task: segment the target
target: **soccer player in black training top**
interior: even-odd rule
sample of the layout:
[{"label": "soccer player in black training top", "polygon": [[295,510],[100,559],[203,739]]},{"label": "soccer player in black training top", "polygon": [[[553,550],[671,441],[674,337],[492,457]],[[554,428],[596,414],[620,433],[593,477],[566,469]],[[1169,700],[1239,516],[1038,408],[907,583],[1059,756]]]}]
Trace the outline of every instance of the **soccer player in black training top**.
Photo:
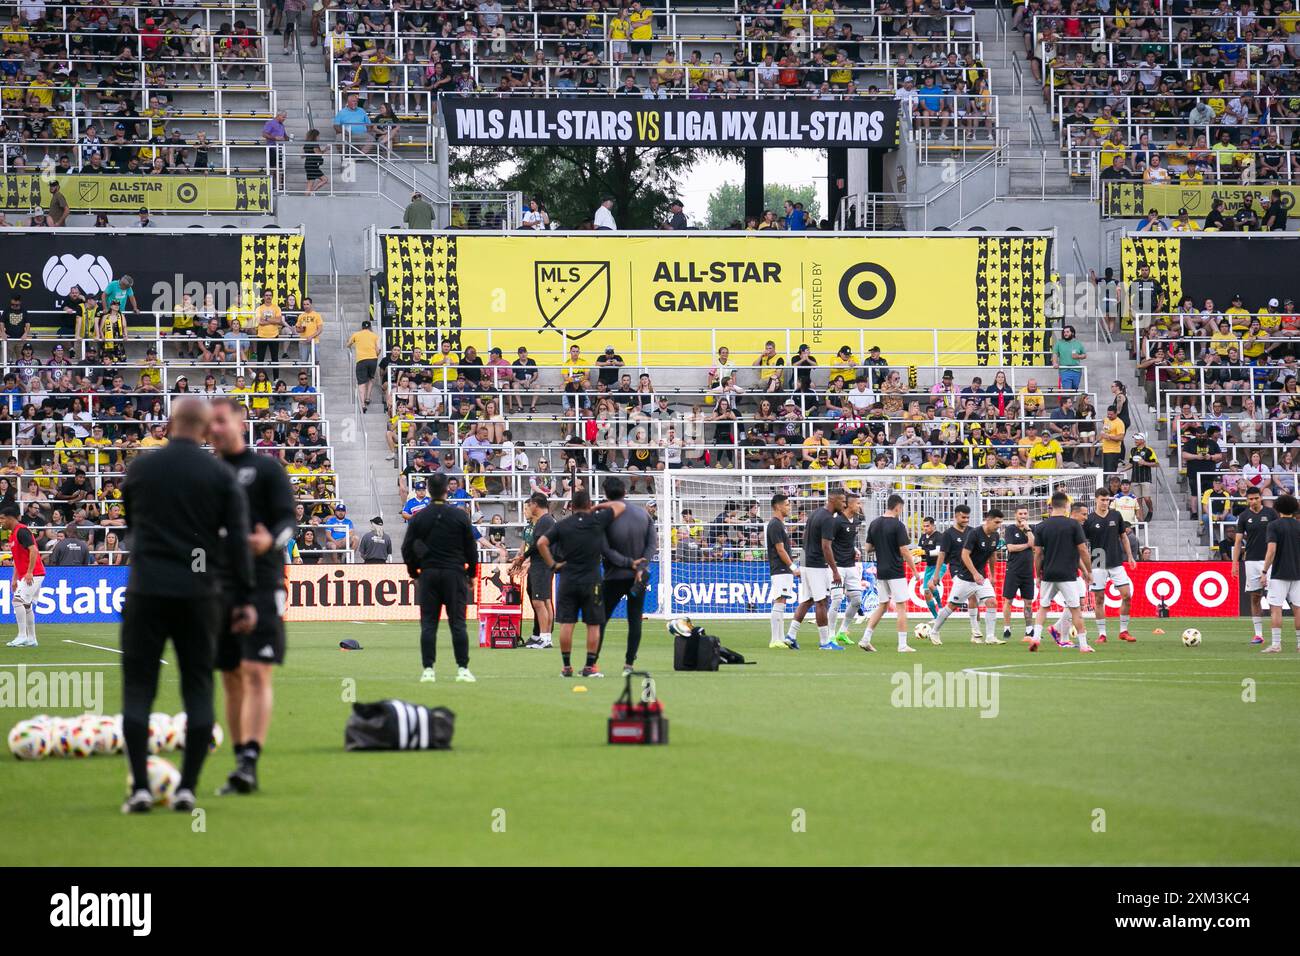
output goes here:
[{"label": "soccer player in black training top", "polygon": [[939,565],[940,557],[939,536],[937,532],[935,520],[931,517],[923,517],[922,522],[922,532],[917,541],[917,548],[921,551],[925,568],[922,583],[921,592],[932,617],[937,616],[940,604],[931,589],[931,585]]},{"label": "soccer player in black training top", "polygon": [[1040,645],[1042,629],[1047,611],[1054,597],[1058,597],[1071,616],[1082,653],[1091,653],[1093,649],[1088,646],[1081,608],[1082,589],[1079,579],[1080,570],[1086,574],[1090,569],[1091,558],[1082,524],[1068,516],[1069,496],[1059,491],[1051,496],[1049,515],[1034,528],[1035,577],[1042,583],[1039,589],[1039,606],[1035,619],[1034,633],[1028,650],[1037,651]]},{"label": "soccer player in black training top", "polygon": [[465,509],[446,503],[447,475],[439,473],[430,476],[427,483],[432,502],[416,514],[408,524],[402,547],[402,556],[408,572],[417,581],[417,598],[420,609],[420,646],[423,668],[420,682],[434,682],[438,628],[442,611],[446,609],[458,671],[457,682],[476,682],[468,668],[469,650],[466,620],[470,583],[476,577],[478,560],[474,530]]},{"label": "soccer player in black training top", "polygon": [[546,565],[537,548],[537,540],[549,532],[557,523],[550,513],[548,497],[539,492],[531,495],[524,503],[524,514],[530,524],[523,531],[523,545],[510,567],[511,576],[516,575],[527,562],[526,590],[534,612],[534,634],[525,644],[526,648],[545,649],[553,646],[551,627],[554,619],[554,574]]},{"label": "soccer player in black training top", "polygon": [[1293,623],[1297,629],[1297,651],[1300,651],[1300,522],[1296,517],[1300,504],[1294,495],[1284,494],[1276,498],[1275,507],[1279,518],[1268,523],[1266,552],[1260,580],[1266,588],[1271,610],[1271,643],[1262,653],[1281,653],[1283,604],[1288,604],[1292,607]]},{"label": "soccer player in black training top", "polygon": [[1003,640],[1009,640],[1011,636],[1011,613],[1013,601],[1019,596],[1023,604],[1024,638],[1027,642],[1033,634],[1033,609],[1034,587],[1033,556],[1033,531],[1029,524],[1029,513],[1027,508],[1021,507],[1016,509],[1014,525],[1005,527],[1002,532],[1006,550],[1006,563],[1002,590],[1004,627]]},{"label": "soccer player in black training top", "polygon": [[980,525],[967,530],[953,572],[953,585],[947,605],[941,609],[933,625],[933,635],[937,636],[941,628],[954,610],[972,601],[977,610],[982,603],[984,609],[984,631],[983,640],[976,634],[972,634],[971,643],[1001,644],[1006,642],[996,636],[996,594],[988,572],[988,562],[996,553],[1000,544],[1000,531],[1003,515],[999,509],[989,509]]},{"label": "soccer player in black training top", "polygon": [[254,557],[254,603],[258,622],[251,633],[234,634],[228,626],[222,628],[217,644],[216,665],[222,672],[227,724],[237,762],[220,793],[249,793],[257,788],[257,767],[268,732],[272,709],[272,666],[283,663],[286,647],[285,629],[282,617],[287,603],[284,574],[284,548],[295,532],[295,501],[288,475],[278,459],[256,452],[247,445],[247,410],[243,404],[228,396],[213,400],[209,436],[214,449],[234,470],[237,482],[247,497],[250,528],[249,545]]},{"label": "soccer player in black training top", "polygon": [[799,603],[795,610],[786,635],[786,643],[791,649],[799,650],[797,638],[799,628],[809,608],[814,606],[819,638],[819,646],[823,649],[843,650],[831,640],[828,601],[832,588],[842,586],[842,578],[832,551],[834,519],[844,508],[845,492],[841,489],[833,489],[828,493],[826,506],[815,509],[806,519],[804,535],[803,562],[800,576]]},{"label": "soccer player in black training top", "polygon": [[885,513],[872,521],[867,529],[867,547],[875,555],[877,574],[878,605],[869,617],[863,636],[857,645],[865,651],[873,652],[872,636],[889,605],[893,603],[897,618],[897,651],[902,652],[915,652],[906,642],[909,633],[907,611],[910,592],[906,576],[908,569],[915,575],[915,566],[910,544],[910,537],[901,519],[903,498],[893,493],[887,500]]},{"label": "soccer player in black training top", "polygon": [[[587,629],[586,662],[581,674],[585,677],[604,677],[597,666],[604,611],[601,564],[604,549],[606,528],[626,509],[623,501],[607,501],[593,507],[589,493],[579,488],[571,496],[571,515],[560,521],[536,542],[543,560],[552,571],[559,572],[556,605],[556,621],[560,628],[560,646],[562,657],[562,677],[573,677],[571,659],[573,630],[580,616]],[[633,562],[638,569],[644,566],[645,561]]]},{"label": "soccer player in black training top", "polygon": [[830,616],[832,639],[837,644],[848,645],[852,643],[848,635],[848,628],[859,624],[865,616],[861,610],[864,595],[861,556],[858,541],[864,522],[861,499],[856,492],[847,491],[844,509],[835,521],[832,548],[842,579],[843,609],[836,593],[832,593]]},{"label": "soccer player in black training top", "polygon": [[[190,740],[210,741],[214,720],[213,687],[214,650],[223,615],[229,613],[234,634],[250,633],[257,621],[252,599],[254,580],[246,498],[229,467],[204,449],[212,412],[206,401],[186,397],[173,404],[167,446],[140,454],[129,466],[122,489],[123,502],[131,519],[129,538],[131,562],[121,627],[124,745],[132,776],[131,793],[122,808],[125,813],[146,812],[153,806],[147,771],[149,717],[157,690],[161,654],[169,637],[174,644]],[[185,748],[179,785],[171,803],[174,810],[187,812],[195,808],[194,792],[208,749],[205,745]],[[228,575],[223,601],[221,573]]]},{"label": "soccer player in black training top", "polygon": [[1245,577],[1244,588],[1249,596],[1253,629],[1252,644],[1263,644],[1262,591],[1261,576],[1267,549],[1267,533],[1269,525],[1279,517],[1273,508],[1263,506],[1262,489],[1252,487],[1247,492],[1245,509],[1237,518],[1232,554],[1232,576],[1239,577],[1239,563],[1244,553],[1245,565]]},{"label": "soccer player in black training top", "polygon": [[[938,537],[939,558],[930,585],[937,600],[941,596],[942,582],[945,567],[949,568],[955,579],[957,569],[961,564],[961,553],[966,537],[970,532],[971,508],[963,504],[955,506],[953,524]],[[973,633],[978,630],[978,603],[971,603],[971,624]],[[937,627],[931,633],[931,642],[936,645],[942,644]],[[942,602],[942,606],[935,616],[941,615],[948,602]]]},{"label": "soccer player in black training top", "polygon": [[767,524],[765,533],[766,553],[771,579],[772,610],[769,648],[784,648],[789,646],[785,640],[783,615],[786,603],[795,599],[794,578],[796,568],[792,556],[791,538],[785,524],[792,508],[787,495],[777,492],[771,499],[772,517]]},{"label": "soccer player in black training top", "polygon": [[1126,565],[1130,568],[1136,567],[1127,533],[1128,527],[1120,513],[1110,508],[1110,494],[1102,488],[1095,493],[1095,508],[1085,519],[1085,531],[1092,557],[1091,568],[1091,588],[1093,593],[1095,622],[1098,630],[1097,643],[1105,643],[1107,639],[1107,611],[1105,593],[1108,581],[1114,585],[1121,598],[1119,640],[1127,642],[1136,642],[1129,632],[1129,622],[1132,588]]}]

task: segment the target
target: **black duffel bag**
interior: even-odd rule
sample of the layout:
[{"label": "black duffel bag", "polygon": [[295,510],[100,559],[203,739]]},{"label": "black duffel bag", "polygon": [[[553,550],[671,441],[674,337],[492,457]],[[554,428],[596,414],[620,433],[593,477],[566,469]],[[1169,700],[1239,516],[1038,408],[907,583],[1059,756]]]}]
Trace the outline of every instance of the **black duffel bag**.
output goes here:
[{"label": "black duffel bag", "polygon": [[455,717],[454,713],[443,707],[430,708],[396,699],[390,699],[371,703],[354,703],[345,728],[345,750],[440,750],[451,749]]}]

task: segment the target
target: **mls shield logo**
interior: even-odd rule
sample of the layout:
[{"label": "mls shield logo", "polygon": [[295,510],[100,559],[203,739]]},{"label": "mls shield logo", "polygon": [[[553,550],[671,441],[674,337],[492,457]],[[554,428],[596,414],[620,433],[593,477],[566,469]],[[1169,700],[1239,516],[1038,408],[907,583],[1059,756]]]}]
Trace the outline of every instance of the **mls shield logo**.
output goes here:
[{"label": "mls shield logo", "polygon": [[610,265],[608,261],[536,261],[535,266],[535,297],[544,325],[540,330],[552,329],[573,340],[581,339],[598,327],[607,314],[610,301]]},{"label": "mls shield logo", "polygon": [[80,179],[77,183],[78,189],[78,197],[81,205],[86,206],[92,205],[98,201],[100,193],[100,183],[95,180]]}]

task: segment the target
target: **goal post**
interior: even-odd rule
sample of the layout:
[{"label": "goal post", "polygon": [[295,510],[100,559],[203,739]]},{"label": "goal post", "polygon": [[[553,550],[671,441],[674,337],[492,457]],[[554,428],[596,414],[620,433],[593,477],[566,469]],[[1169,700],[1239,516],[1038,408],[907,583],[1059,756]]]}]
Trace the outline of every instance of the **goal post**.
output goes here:
[{"label": "goal post", "polygon": [[[963,504],[971,507],[973,524],[987,511],[997,507],[1010,522],[1018,508],[1028,508],[1031,522],[1046,516],[1050,498],[1057,490],[1090,503],[1103,478],[1101,468],[1048,469],[964,470],[959,469],[771,470],[700,469],[667,471],[659,487],[658,614],[741,619],[767,617],[770,606],[770,576],[766,557],[765,528],[772,515],[771,498],[778,492],[789,496],[793,510],[787,522],[797,566],[803,565],[803,526],[808,513],[825,503],[828,491],[839,487],[861,495],[863,536],[870,521],[884,512],[888,496],[897,493],[904,498],[903,520],[914,543],[919,538],[923,517],[933,517],[942,531],[952,522],[955,507]],[[876,607],[875,562],[863,549],[864,610]],[[914,583],[912,610],[923,611],[925,606]]]}]

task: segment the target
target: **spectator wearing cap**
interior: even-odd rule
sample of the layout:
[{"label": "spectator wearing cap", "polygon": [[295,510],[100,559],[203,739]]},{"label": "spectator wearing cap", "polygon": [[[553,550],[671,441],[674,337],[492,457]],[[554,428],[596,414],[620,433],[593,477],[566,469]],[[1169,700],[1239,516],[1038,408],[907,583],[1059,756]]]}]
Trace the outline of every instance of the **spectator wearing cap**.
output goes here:
[{"label": "spectator wearing cap", "polygon": [[372,322],[367,319],[362,322],[360,330],[356,332],[348,339],[347,347],[354,352],[355,366],[355,378],[357,385],[358,399],[362,406],[362,412],[368,411],[374,378],[377,370],[379,355],[379,339],[371,328]]},{"label": "spectator wearing cap", "polygon": [[[515,390],[520,393],[532,391],[530,398],[530,412],[536,412],[537,395],[534,390],[538,379],[539,373],[536,361],[530,357],[526,347],[520,346],[517,350],[517,357],[511,364],[515,382]],[[523,411],[523,400],[517,393],[514,397],[515,411]]]},{"label": "spectator wearing cap", "polygon": [[1213,524],[1227,521],[1232,515],[1232,498],[1224,483],[1224,476],[1216,473],[1211,478],[1211,485],[1200,497],[1202,527],[1202,533],[1208,537],[1212,536]]},{"label": "spectator wearing cap", "polygon": [[418,190],[412,194],[411,200],[405,208],[403,216],[403,223],[408,230],[429,230],[433,228],[434,212],[433,208]]},{"label": "spectator wearing cap", "polygon": [[612,211],[614,204],[613,196],[607,196],[602,199],[593,216],[593,223],[596,230],[617,230],[617,225]]},{"label": "spectator wearing cap", "polygon": [[1150,521],[1154,515],[1153,478],[1155,470],[1161,467],[1159,456],[1147,443],[1145,433],[1138,432],[1133,435],[1134,445],[1128,455],[1128,477],[1122,480],[1122,485],[1128,485],[1136,501],[1137,509],[1142,521]]},{"label": "spectator wearing cap", "polygon": [[675,230],[687,230],[689,227],[683,210],[684,206],[680,199],[674,199],[670,205],[670,216],[666,225],[668,229]]},{"label": "spectator wearing cap", "polygon": [[[353,549],[355,541],[354,524],[347,516],[347,508],[343,502],[336,502],[329,518],[323,522],[327,533],[325,547],[336,552],[348,551]],[[341,563],[341,555],[337,555],[332,563]]]},{"label": "spectator wearing cap", "polygon": [[393,551],[393,546],[391,538],[385,531],[382,517],[376,516],[370,520],[370,529],[360,537],[357,547],[357,553],[362,562],[368,564],[377,564],[388,563]]},{"label": "spectator wearing cap", "polygon": [[49,183],[50,199],[48,209],[49,224],[56,227],[61,227],[65,225],[70,214],[70,206],[66,197],[61,191],[59,182],[53,179]]},{"label": "spectator wearing cap", "polygon": [[427,492],[427,483],[423,478],[418,477],[413,480],[411,487],[411,495],[404,504],[401,513],[402,521],[408,522],[431,503],[431,499]]},{"label": "spectator wearing cap", "polygon": [[1201,231],[1201,226],[1194,220],[1190,218],[1188,210],[1185,206],[1179,209],[1178,214],[1171,224],[1172,231],[1179,232],[1192,232]]},{"label": "spectator wearing cap", "polygon": [[148,228],[152,226],[152,222],[149,211],[146,207],[140,207],[138,211],[138,217],[134,228]]},{"label": "spectator wearing cap", "polygon": [[932,405],[938,403],[950,411],[956,411],[959,394],[955,382],[954,373],[950,370],[945,370],[940,379],[929,390]]},{"label": "spectator wearing cap", "polygon": [[623,357],[617,353],[614,346],[605,346],[602,354],[597,358],[595,363],[597,370],[597,385],[612,390],[619,381],[620,371],[625,365]]}]

